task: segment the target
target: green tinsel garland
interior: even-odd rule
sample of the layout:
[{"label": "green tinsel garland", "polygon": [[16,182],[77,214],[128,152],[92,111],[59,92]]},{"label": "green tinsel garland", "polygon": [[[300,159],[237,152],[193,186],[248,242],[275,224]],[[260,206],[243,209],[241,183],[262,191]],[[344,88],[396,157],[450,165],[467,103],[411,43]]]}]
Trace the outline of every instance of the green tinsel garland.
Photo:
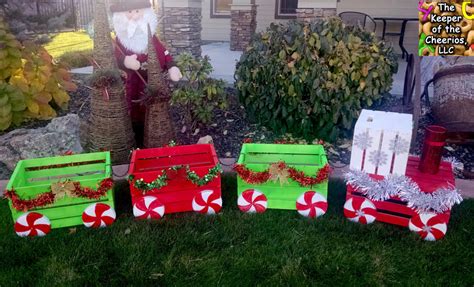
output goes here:
[{"label": "green tinsel garland", "polygon": [[216,166],[210,169],[209,168],[208,174],[204,175],[203,177],[199,177],[195,172],[190,170],[189,166],[186,166],[186,171],[188,180],[189,180],[196,185],[200,187],[207,184],[215,178],[222,172],[219,164],[216,165]]},{"label": "green tinsel garland", "polygon": [[155,189],[159,189],[168,185],[169,178],[166,172],[170,170],[177,171],[183,168],[186,168],[187,179],[199,187],[207,184],[217,177],[222,171],[220,166],[218,163],[215,167],[211,168],[207,174],[200,178],[194,171],[191,171],[189,166],[174,166],[170,168],[162,170],[162,174],[153,181],[149,183],[146,182],[142,179],[138,179],[134,182],[135,177],[132,175],[129,176],[129,181],[134,183],[134,187],[145,192],[148,192]]},{"label": "green tinsel garland", "polygon": [[[166,170],[162,170],[162,175],[158,176],[155,180],[149,183],[145,182],[143,178],[139,179],[137,179],[134,183],[135,188],[147,192],[154,189],[159,189],[167,185],[168,183],[168,176],[166,172]],[[130,174],[129,179],[130,183],[134,180],[134,176]]]}]

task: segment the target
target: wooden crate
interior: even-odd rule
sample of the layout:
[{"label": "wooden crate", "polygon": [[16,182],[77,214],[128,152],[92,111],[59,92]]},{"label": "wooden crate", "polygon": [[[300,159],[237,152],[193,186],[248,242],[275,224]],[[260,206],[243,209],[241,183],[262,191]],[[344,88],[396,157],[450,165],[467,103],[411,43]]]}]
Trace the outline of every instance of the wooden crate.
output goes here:
[{"label": "wooden crate", "polygon": [[[160,218],[163,214],[192,211],[211,214],[219,211],[222,205],[221,192],[221,179],[220,172],[210,181],[206,184],[199,186],[188,179],[187,167],[199,177],[203,177],[213,169],[220,168],[214,147],[210,144],[200,144],[137,150],[133,152],[129,170],[130,180],[130,187],[135,216],[141,218]],[[167,185],[160,188],[145,190],[136,187],[137,180],[141,180],[145,183],[151,183],[163,175],[164,170],[168,176]],[[143,201],[151,198],[153,203]],[[151,212],[154,207],[157,213]]]},{"label": "wooden crate", "polygon": [[[410,227],[410,222],[414,217],[419,216],[418,212],[407,206],[407,202],[403,201],[398,197],[393,197],[384,201],[377,201],[368,199],[359,189],[349,184],[347,184],[346,205],[351,200],[360,200],[369,201],[375,208],[375,212],[371,214],[378,221],[405,227]],[[442,162],[438,174],[431,174],[423,173],[418,170],[419,157],[409,156],[406,172],[406,176],[413,180],[424,193],[432,193],[440,188],[447,187],[455,187],[455,181],[452,169],[451,164],[447,162]],[[448,225],[450,217],[450,210],[445,212],[436,214],[438,219]],[[372,179],[379,181],[384,179],[384,176],[369,174]]]},{"label": "wooden crate", "polygon": [[[79,182],[81,187],[95,190],[101,182],[111,181],[112,176],[109,151],[108,152],[94,153],[23,160],[19,161],[7,186],[7,191],[13,191],[23,200],[31,199],[46,193],[51,192],[51,186],[60,182]],[[91,199],[83,197],[72,197],[66,196],[62,198],[55,199],[53,204],[28,210],[19,210],[15,209],[11,199],[9,204],[14,222],[16,221],[27,212],[38,213],[50,220],[51,229],[79,225],[84,223],[82,217],[86,209],[95,203],[100,203],[108,205],[113,212],[115,218],[113,195],[113,189],[109,188],[108,192],[103,196],[97,199]]]},{"label": "wooden crate", "polygon": [[[303,173],[307,176],[314,176],[327,165],[327,158],[323,146],[319,145],[265,144],[244,144],[241,151],[236,168],[239,174],[237,167],[240,165],[253,172],[260,172],[268,170],[273,164],[280,162],[284,162],[287,167],[293,168]],[[267,208],[274,209],[297,210],[297,202],[306,192],[314,192],[320,195],[319,198],[323,198],[326,206],[323,213],[327,210],[327,199],[328,183],[327,178],[318,184],[310,186],[302,186],[291,178],[289,178],[287,183],[281,183],[277,181],[269,180],[263,183],[257,184],[246,181],[239,175],[237,181],[238,185],[239,207],[242,211],[253,212],[262,212]],[[258,208],[258,200],[253,194],[253,199],[248,198],[244,200],[244,192],[255,191],[264,195],[262,205],[265,209]],[[256,203],[255,208],[247,209],[240,208],[246,204],[252,203]],[[316,204],[313,199],[308,197],[306,204],[310,205]],[[313,213],[310,217],[317,215]],[[311,210],[311,206],[307,207]]]}]

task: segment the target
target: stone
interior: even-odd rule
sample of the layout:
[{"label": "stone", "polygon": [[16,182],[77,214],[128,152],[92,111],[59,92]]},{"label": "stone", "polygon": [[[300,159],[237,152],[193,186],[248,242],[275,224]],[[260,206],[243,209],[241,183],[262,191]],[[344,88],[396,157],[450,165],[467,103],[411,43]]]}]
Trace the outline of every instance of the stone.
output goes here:
[{"label": "stone", "polygon": [[213,139],[210,135],[206,135],[208,136],[202,137],[198,140],[197,144],[213,144]]},{"label": "stone", "polygon": [[230,47],[232,51],[244,51],[248,46],[256,30],[257,23],[256,19],[257,11],[257,6],[253,4],[250,10],[231,10],[231,26]]},{"label": "stone", "polygon": [[19,155],[14,153],[9,147],[4,146],[0,146],[0,162],[4,164],[8,170],[13,171],[15,167],[16,164],[20,159]]},{"label": "stone", "polygon": [[309,22],[315,19],[330,17],[337,15],[337,10],[334,8],[298,8],[300,9],[296,9],[297,15],[297,19],[302,21]]},{"label": "stone", "polygon": [[74,153],[82,153],[83,151],[80,140],[80,119],[78,115],[70,114],[63,117],[53,119],[46,127],[34,129],[18,129],[4,135],[0,136],[0,163],[4,164],[8,169],[12,171],[19,160],[44,157],[58,156],[70,151]]},{"label": "stone", "polygon": [[175,55],[185,52],[191,53],[195,57],[201,57],[201,43],[202,45],[201,34],[202,27],[201,20],[201,8],[185,7],[165,7],[164,11],[160,12],[167,16],[163,19],[161,35],[162,40],[168,44],[171,53]]}]

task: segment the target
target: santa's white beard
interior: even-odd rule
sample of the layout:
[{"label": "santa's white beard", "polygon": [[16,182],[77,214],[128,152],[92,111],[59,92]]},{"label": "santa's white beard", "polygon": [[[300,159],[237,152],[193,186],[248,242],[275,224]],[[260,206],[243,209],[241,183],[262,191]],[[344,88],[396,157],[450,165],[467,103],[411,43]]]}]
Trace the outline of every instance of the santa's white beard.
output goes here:
[{"label": "santa's white beard", "polygon": [[158,23],[158,19],[153,9],[151,8],[144,9],[144,10],[143,16],[139,21],[129,20],[126,15],[127,12],[117,12],[113,14],[113,24],[116,35],[119,40],[125,48],[137,54],[143,54],[147,52],[148,42],[148,24],[153,35],[156,33]]}]

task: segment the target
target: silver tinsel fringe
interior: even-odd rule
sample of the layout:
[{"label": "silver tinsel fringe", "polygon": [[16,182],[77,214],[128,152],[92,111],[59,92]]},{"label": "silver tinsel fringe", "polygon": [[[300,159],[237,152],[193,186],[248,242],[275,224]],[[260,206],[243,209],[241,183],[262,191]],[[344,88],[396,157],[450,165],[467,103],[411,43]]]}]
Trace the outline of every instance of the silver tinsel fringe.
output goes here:
[{"label": "silver tinsel fringe", "polygon": [[360,171],[351,171],[345,175],[347,183],[351,185],[372,200],[379,201],[384,201],[392,197],[397,196],[402,200],[406,202],[409,207],[415,210],[419,213],[424,212],[431,212],[441,213],[451,209],[454,205],[462,202],[462,198],[458,191],[455,187],[449,188],[441,188],[432,193],[424,193],[419,187],[416,182],[405,176],[391,175],[385,177],[385,179],[378,181],[372,179],[367,173]]},{"label": "silver tinsel fringe", "polygon": [[459,176],[460,175],[462,175],[464,170],[464,164],[455,157],[444,157],[443,156],[442,161],[445,161],[451,163],[453,172],[454,173]]}]

